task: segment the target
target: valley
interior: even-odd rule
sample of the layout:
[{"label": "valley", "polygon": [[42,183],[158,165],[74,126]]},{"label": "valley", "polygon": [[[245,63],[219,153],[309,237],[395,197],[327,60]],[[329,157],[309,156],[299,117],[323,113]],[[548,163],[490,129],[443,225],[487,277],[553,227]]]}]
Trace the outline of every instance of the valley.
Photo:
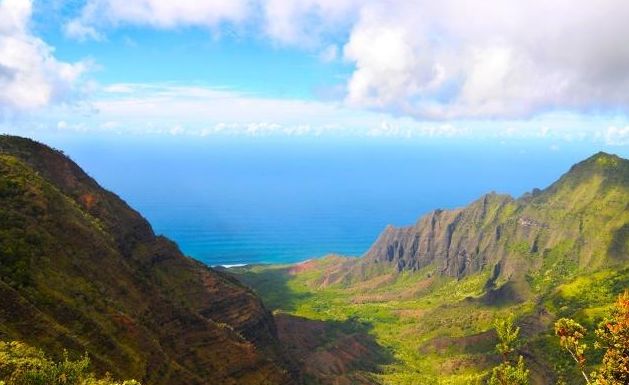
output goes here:
[{"label": "valley", "polygon": [[[545,190],[536,189],[517,199],[491,192],[459,210],[434,210],[406,228],[387,227],[363,257],[329,256],[291,265],[251,265],[229,268],[210,268],[182,254],[174,243],[154,233],[147,221],[114,194],[102,188],[63,153],[27,139],[5,136],[0,137],[0,295],[0,340],[22,341],[28,345],[2,345],[2,349],[17,349],[39,357],[61,358],[65,349],[78,366],[86,353],[97,376],[136,379],[146,384],[323,385],[444,385],[485,384],[497,363],[495,321],[513,316],[520,329],[523,344],[517,348],[531,370],[531,385],[554,384],[559,377],[576,384],[581,376],[559,345],[552,324],[561,317],[573,318],[592,331],[609,312],[617,296],[629,288],[629,161],[603,152],[578,163]],[[590,349],[588,370],[595,370],[601,352]],[[585,340],[592,345],[594,336],[591,332]],[[30,345],[43,353],[32,353]]]},{"label": "valley", "polygon": [[[361,258],[330,256],[293,265],[257,265],[228,270],[255,290],[278,318],[292,317],[352,325],[357,336],[365,331],[377,342],[369,348],[372,354],[388,358],[381,361],[378,370],[351,368],[356,376],[368,376],[375,384],[484,384],[492,366],[500,362],[495,350],[494,321],[514,313],[525,340],[522,350],[532,370],[532,384],[553,384],[558,374],[576,380],[579,376],[569,364],[569,359],[560,353],[551,325],[559,317],[574,317],[590,329],[594,328],[619,294],[629,287],[629,238],[626,230],[629,223],[629,161],[606,154],[598,154],[576,165],[548,189],[534,191],[518,199],[491,193],[462,209],[450,211],[438,210],[420,219],[415,226],[400,229],[388,227],[367,253]],[[333,341],[316,346],[333,356],[340,348]],[[336,383],[322,376],[311,384]]]}]

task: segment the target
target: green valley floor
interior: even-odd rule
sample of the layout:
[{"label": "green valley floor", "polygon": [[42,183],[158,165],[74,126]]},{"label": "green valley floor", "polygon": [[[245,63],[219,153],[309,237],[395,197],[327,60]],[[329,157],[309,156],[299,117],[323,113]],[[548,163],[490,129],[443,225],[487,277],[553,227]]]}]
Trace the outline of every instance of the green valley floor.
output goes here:
[{"label": "green valley floor", "polygon": [[[326,276],[348,262],[345,258],[332,256],[291,266],[260,265],[229,269],[259,293],[267,306],[274,311],[283,343],[293,349],[293,355],[304,368],[307,384],[362,384],[411,385],[434,384],[483,384],[491,368],[500,361],[495,351],[496,337],[493,328],[494,320],[514,313],[522,330],[524,344],[520,349],[532,371],[532,384],[554,384],[557,375],[578,379],[569,360],[560,349],[552,330],[552,323],[557,317],[573,316],[591,330],[609,309],[619,293],[629,286],[629,270],[605,270],[582,276],[569,274],[556,285],[537,285],[541,288],[554,288],[527,294],[524,300],[517,295],[518,283],[510,283],[502,293],[489,294],[485,286],[489,276],[480,273],[458,280],[433,274],[431,265],[419,271],[386,274],[352,285],[326,284]],[[558,266],[549,266],[544,277],[526,277],[531,281],[556,278]],[[352,338],[365,344],[355,346]]]}]

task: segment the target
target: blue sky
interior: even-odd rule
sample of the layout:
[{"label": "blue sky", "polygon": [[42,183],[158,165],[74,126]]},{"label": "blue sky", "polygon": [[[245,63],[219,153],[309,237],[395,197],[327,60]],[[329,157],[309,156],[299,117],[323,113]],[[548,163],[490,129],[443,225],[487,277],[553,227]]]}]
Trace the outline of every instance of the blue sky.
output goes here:
[{"label": "blue sky", "polygon": [[174,83],[228,89],[262,95],[266,97],[311,99],[321,97],[326,88],[332,88],[346,80],[351,72],[350,66],[340,61],[325,62],[314,52],[273,45],[266,41],[255,39],[241,39],[234,37],[214,38],[206,31],[195,28],[173,31],[132,28],[124,28],[109,35],[105,41],[76,41],[67,39],[60,31],[53,31],[47,40],[56,47],[56,57],[66,61],[77,61],[87,57],[97,63],[98,67],[91,76],[101,84],[124,83]]},{"label": "blue sky", "polygon": [[588,1],[486,1],[474,4],[461,0],[447,0],[442,2],[390,0],[179,0],[0,0],[0,119],[1,131],[27,135],[178,135],[201,136],[223,135],[455,138],[531,141],[556,150],[566,143],[583,142],[595,147],[629,145],[629,54],[627,17],[629,5],[622,0],[606,0],[595,4]]}]

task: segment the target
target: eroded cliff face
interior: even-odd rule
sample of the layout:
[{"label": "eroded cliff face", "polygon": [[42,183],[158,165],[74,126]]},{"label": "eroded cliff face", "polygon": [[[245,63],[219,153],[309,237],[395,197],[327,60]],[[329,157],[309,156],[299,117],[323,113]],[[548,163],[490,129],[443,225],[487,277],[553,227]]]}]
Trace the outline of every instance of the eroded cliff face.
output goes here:
[{"label": "eroded cliff face", "polygon": [[548,270],[560,275],[562,270],[570,271],[594,269],[629,260],[629,161],[612,155],[599,153],[575,166],[559,180],[545,190],[536,190],[517,200],[505,195],[488,194],[464,208],[452,210],[436,210],[421,218],[414,226],[399,228],[388,226],[363,258],[351,264],[342,277],[337,275],[336,281],[353,281],[392,269],[399,271],[409,270],[415,271],[429,266],[434,273],[460,278],[479,272],[487,272],[489,287],[500,281],[528,276],[529,282],[534,275]]},{"label": "eroded cliff face", "polygon": [[388,227],[364,256],[365,260],[374,263],[392,263],[398,271],[407,270],[417,270],[432,264],[438,264],[440,272],[452,276],[460,276],[480,270],[487,262],[486,256],[494,251],[496,237],[500,238],[498,228],[500,216],[505,206],[513,204],[512,198],[491,193],[464,209],[444,211],[436,210],[421,218],[414,226],[403,228]]},{"label": "eroded cliff face", "polygon": [[148,384],[294,384],[294,377],[280,349],[274,320],[253,292],[234,279],[182,255],[174,243],[154,234],[150,226],[141,216],[115,195],[103,189],[63,154],[27,139],[5,136],[0,138],[0,314],[0,339],[21,339],[50,352],[61,352],[64,347],[75,353],[88,352],[98,370],[123,378],[136,378]]}]

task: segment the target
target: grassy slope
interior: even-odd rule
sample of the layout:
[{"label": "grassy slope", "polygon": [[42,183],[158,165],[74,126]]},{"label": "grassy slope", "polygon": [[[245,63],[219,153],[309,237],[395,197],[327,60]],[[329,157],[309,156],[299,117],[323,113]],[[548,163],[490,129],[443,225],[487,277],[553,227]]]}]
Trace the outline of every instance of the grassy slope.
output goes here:
[{"label": "grassy slope", "polygon": [[[271,309],[317,320],[352,321],[370,325],[370,332],[381,346],[393,354],[394,362],[385,365],[380,373],[372,374],[374,380],[384,384],[479,384],[497,359],[494,353],[495,337],[491,329],[494,319],[512,313],[517,315],[526,343],[522,350],[533,370],[535,383],[550,384],[557,372],[571,378],[575,375],[567,358],[561,353],[551,332],[552,320],[562,316],[575,317],[592,330],[620,292],[629,287],[628,253],[629,247],[629,175],[627,161],[603,154],[599,154],[576,167],[548,189],[504,206],[491,217],[503,226],[503,237],[494,249],[504,253],[503,271],[510,271],[491,281],[492,269],[486,268],[460,279],[444,276],[433,263],[418,271],[398,273],[393,269],[369,266],[377,274],[366,274],[361,280],[329,280],[360,265],[364,272],[364,262],[331,257],[296,266],[252,266],[234,270],[243,280],[257,290]],[[535,223],[546,224],[525,232],[517,228],[518,218],[534,218]]]},{"label": "grassy slope", "polygon": [[[360,324],[371,325],[370,332],[381,346],[393,354],[395,362],[386,366],[381,373],[375,375],[375,379],[385,384],[419,384],[454,383],[469,384],[471,380],[478,377],[478,362],[482,368],[492,363],[493,357],[485,355],[484,351],[491,350],[493,337],[489,335],[484,346],[464,346],[460,349],[446,349],[448,354],[444,355],[444,348],[439,342],[444,337],[460,337],[482,333],[490,329],[493,318],[506,312],[509,308],[480,307],[466,303],[465,298],[480,296],[486,277],[470,277],[460,282],[445,278],[428,278],[424,272],[406,273],[380,281],[381,277],[354,287],[321,287],[316,284],[323,274],[317,265],[310,270],[294,275],[289,273],[289,267],[260,266],[247,269],[240,269],[240,277],[258,291],[271,309],[315,320],[338,321],[353,320]],[[522,312],[527,309],[525,305],[519,307]],[[481,354],[476,353],[478,347]]]},{"label": "grassy slope", "polygon": [[241,279],[255,288],[272,310],[314,320],[333,321],[351,321],[357,325],[369,325],[369,332],[381,347],[393,355],[394,361],[373,374],[374,381],[384,384],[398,385],[413,384],[468,384],[481,383],[487,371],[497,360],[494,351],[495,338],[492,329],[494,319],[513,313],[517,314],[526,342],[523,351],[534,371],[537,383],[551,383],[550,373],[565,373],[569,378],[576,375],[571,369],[571,364],[559,349],[551,330],[551,320],[561,316],[575,317],[591,330],[608,310],[618,294],[629,287],[629,269],[602,270],[593,274],[577,275],[543,296],[536,296],[524,302],[493,305],[484,303],[484,285],[487,277],[481,274],[459,280],[432,276],[425,272],[405,273],[378,278],[353,287],[325,286],[318,285],[329,261],[324,260],[313,265],[309,270],[294,274],[288,266],[258,266],[238,269],[237,273]]}]

